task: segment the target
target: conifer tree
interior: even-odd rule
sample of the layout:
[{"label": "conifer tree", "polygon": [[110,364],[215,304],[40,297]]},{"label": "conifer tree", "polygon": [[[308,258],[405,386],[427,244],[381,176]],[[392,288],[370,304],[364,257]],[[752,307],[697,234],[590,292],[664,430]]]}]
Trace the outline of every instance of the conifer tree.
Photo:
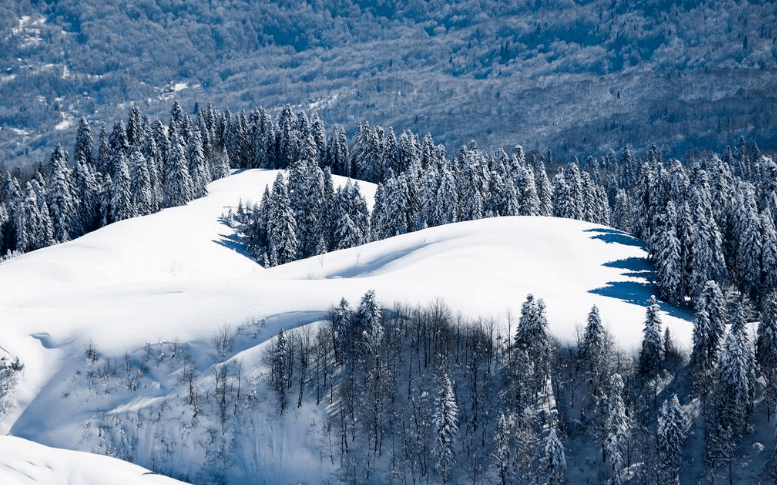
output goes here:
[{"label": "conifer tree", "polygon": [[58,144],[50,160],[50,168],[51,174],[47,189],[47,197],[54,230],[53,236],[56,241],[64,242],[79,235],[80,227],[77,227],[76,201],[73,192],[72,172],[68,164],[68,155]]},{"label": "conifer tree", "polygon": [[458,204],[458,193],[456,190],[456,182],[452,173],[448,170],[447,166],[443,166],[439,173],[440,180],[435,197],[430,225],[435,226],[453,223],[459,221],[457,212]]},{"label": "conifer tree", "polygon": [[716,439],[713,443],[713,455],[723,451],[714,447],[733,445],[741,438],[745,431],[752,411],[755,386],[755,366],[754,357],[747,331],[742,305],[738,303],[732,317],[732,325],[720,355],[716,395],[715,418],[715,434]]},{"label": "conifer tree", "polygon": [[358,344],[358,349],[362,355],[371,355],[377,352],[383,340],[384,333],[382,323],[382,313],[376,300],[374,290],[369,290],[363,296],[357,309],[353,315],[353,326]]},{"label": "conifer tree", "polygon": [[115,222],[131,218],[136,214],[134,209],[129,170],[124,153],[117,151],[118,155],[114,157],[115,170],[114,177],[111,178],[110,193],[110,213],[109,222]]},{"label": "conifer tree", "polygon": [[661,322],[659,314],[660,309],[654,296],[651,297],[647,310],[646,318],[643,331],[644,335],[641,349],[639,357],[639,371],[640,375],[649,380],[655,378],[660,371],[663,363],[663,347],[661,337]]},{"label": "conifer tree", "polygon": [[554,198],[553,191],[550,181],[547,176],[544,165],[540,164],[535,171],[536,185],[537,194],[540,202],[539,207],[539,215],[548,217],[553,215],[553,202]]},{"label": "conifer tree", "polygon": [[609,346],[608,337],[601,321],[598,307],[594,305],[588,315],[584,332],[584,336],[580,352],[581,365],[590,389],[591,395],[595,398],[604,396],[609,379]]},{"label": "conifer tree", "polygon": [[268,224],[268,244],[271,261],[275,264],[284,264],[296,260],[299,252],[296,223],[293,212],[291,208],[286,185],[283,176],[280,172],[273,185],[273,202]]},{"label": "conifer tree", "polygon": [[458,409],[452,383],[446,370],[439,379],[433,418],[435,429],[435,442],[433,452],[436,459],[436,468],[442,485],[447,484],[450,471],[454,464],[454,442],[458,429]]},{"label": "conifer tree", "polygon": [[615,199],[611,221],[614,227],[626,232],[631,232],[634,226],[633,215],[633,209],[630,198],[624,189],[618,189]]},{"label": "conifer tree", "polygon": [[622,397],[622,393],[624,386],[621,376],[616,373],[611,378],[610,390],[607,402],[608,406],[605,428],[606,434],[604,445],[609,468],[607,484],[612,485],[622,485],[626,479],[625,471],[627,444],[630,434],[630,423]]},{"label": "conifer tree", "polygon": [[82,117],[79,122],[79,126],[76,137],[76,142],[73,153],[73,158],[76,163],[82,162],[91,165],[94,163],[93,156],[93,135],[89,124],[86,118]]},{"label": "conifer tree", "polygon": [[286,395],[290,386],[289,377],[287,369],[290,364],[290,351],[288,341],[282,328],[277,335],[273,349],[271,360],[272,367],[271,382],[272,386],[275,391],[277,396],[280,414],[284,413],[286,405]]},{"label": "conifer tree", "polygon": [[545,440],[545,453],[543,459],[543,465],[547,480],[547,485],[560,485],[565,483],[566,460],[563,445],[557,435],[557,428],[553,426]]},{"label": "conifer tree", "polygon": [[131,182],[130,187],[132,199],[136,214],[140,216],[151,214],[153,211],[152,189],[147,164],[145,158],[137,146],[133,146],[130,150],[130,156],[129,161]]},{"label": "conifer tree", "polygon": [[679,485],[679,468],[681,464],[683,448],[686,432],[686,420],[678,399],[677,395],[673,394],[669,399],[665,400],[659,411],[657,427],[659,462],[659,471],[660,483],[668,485]]},{"label": "conifer tree", "polygon": [[182,140],[179,136],[170,140],[170,147],[165,165],[164,184],[164,194],[161,206],[165,208],[175,207],[184,205],[194,198],[192,182],[189,171]]},{"label": "conifer tree", "polygon": [[665,212],[662,217],[663,222],[653,235],[651,242],[657,273],[657,283],[661,296],[670,303],[676,305],[682,302],[683,297],[680,293],[681,285],[680,275],[682,270],[681,250],[675,227],[676,214],[674,205],[671,201],[667,203]]},{"label": "conifer tree", "polygon": [[536,300],[530,293],[522,305],[520,317],[515,339],[515,347],[518,352],[525,352],[533,367],[530,381],[534,394],[543,389],[550,372],[550,343],[547,333],[548,322],[545,313],[545,305],[542,299]]},{"label": "conifer tree", "polygon": [[758,326],[756,346],[756,359],[760,372],[766,383],[764,391],[767,407],[767,417],[770,418],[771,408],[777,401],[777,292],[771,292],[765,299],[760,322]]},{"label": "conifer tree", "polygon": [[189,140],[187,148],[188,169],[192,183],[193,197],[196,198],[207,196],[207,184],[211,182],[206,165],[206,161],[204,153],[202,137],[199,129],[194,126]]}]

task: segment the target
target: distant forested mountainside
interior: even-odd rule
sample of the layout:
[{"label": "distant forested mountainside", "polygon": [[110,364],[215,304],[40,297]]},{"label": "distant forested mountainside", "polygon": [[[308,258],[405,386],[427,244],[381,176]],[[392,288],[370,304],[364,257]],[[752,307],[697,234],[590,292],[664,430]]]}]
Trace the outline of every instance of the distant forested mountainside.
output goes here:
[{"label": "distant forested mountainside", "polygon": [[285,104],[314,111],[327,123],[343,123],[348,136],[355,135],[360,120],[430,134],[453,149],[474,138],[487,150],[521,143],[527,151],[552,149],[556,157],[599,155],[630,145],[642,149],[654,144],[665,153],[680,157],[692,146],[719,150],[740,136],[765,147],[777,143],[777,10],[770,1],[592,1],[510,2],[494,0],[374,2],[343,0],[253,2],[249,1],[144,0],[129,2],[94,0],[0,0],[0,163],[12,168],[46,159],[59,140],[73,137],[81,115],[97,122],[111,121],[133,104],[154,117],[168,112],[171,97],[180,99],[186,111],[195,112],[195,100],[208,100],[236,111],[259,104],[280,110]]}]

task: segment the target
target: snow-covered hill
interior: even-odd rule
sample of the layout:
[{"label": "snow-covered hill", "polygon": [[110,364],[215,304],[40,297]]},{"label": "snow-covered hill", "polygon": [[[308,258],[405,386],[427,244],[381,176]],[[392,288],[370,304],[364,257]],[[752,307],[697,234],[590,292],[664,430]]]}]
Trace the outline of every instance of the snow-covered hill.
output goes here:
[{"label": "snow-covered hill", "polygon": [[11,436],[0,436],[0,483],[7,485],[98,485],[109,483],[116,485],[171,485],[183,483],[176,480],[153,473],[138,466],[113,458],[87,453],[56,449]]},{"label": "snow-covered hill", "polygon": [[[243,328],[250,322],[265,322],[263,327],[236,349],[245,361],[247,377],[258,380],[263,372],[258,347],[280,329],[322,320],[328,308],[344,297],[354,304],[368,289],[374,289],[380,301],[425,304],[438,296],[466,318],[495,317],[503,327],[506,311],[517,315],[528,292],[546,300],[551,333],[563,340],[572,341],[592,305],[599,305],[604,322],[620,346],[629,351],[640,342],[646,302],[652,292],[651,271],[641,242],[621,232],[589,223],[555,218],[497,218],[438,227],[265,270],[240,253],[230,238],[232,229],[219,221],[219,216],[242,200],[256,200],[266,184],[275,180],[275,171],[246,171],[210,184],[210,196],[181,207],[114,224],[74,241],[27,254],[0,265],[0,313],[3,319],[0,353],[20,358],[25,365],[14,392],[14,408],[0,418],[0,433],[9,433],[51,445],[97,451],[101,432],[83,429],[95,416],[153,408],[163,398],[180,394],[181,379],[165,381],[177,371],[170,363],[146,377],[149,390],[142,396],[106,387],[97,399],[82,396],[84,350],[91,345],[103,356],[121,361],[126,353],[136,356],[147,343],[172,342],[185,347],[200,374],[211,377],[215,359],[208,344],[220,327]],[[287,451],[301,444],[303,436],[277,422],[266,424],[256,439],[252,470],[272,467],[275,476],[293,477],[300,460],[290,459]],[[690,315],[664,305],[662,317],[679,343],[687,348],[691,333]],[[308,411],[293,420],[299,429],[316,427],[315,411]],[[360,184],[370,206],[375,186]],[[191,456],[182,451],[174,460],[184,461]],[[315,466],[301,477],[314,476]]]}]

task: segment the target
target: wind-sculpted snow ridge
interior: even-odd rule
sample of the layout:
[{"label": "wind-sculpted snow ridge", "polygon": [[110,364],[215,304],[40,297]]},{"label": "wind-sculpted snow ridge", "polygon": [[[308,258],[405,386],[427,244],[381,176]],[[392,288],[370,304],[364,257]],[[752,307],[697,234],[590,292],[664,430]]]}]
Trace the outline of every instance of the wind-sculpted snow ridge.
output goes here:
[{"label": "wind-sculpted snow ridge", "polygon": [[55,449],[25,440],[9,436],[0,436],[0,483],[7,485],[59,485],[65,483],[69,485],[101,485],[107,483],[114,485],[173,485],[184,483],[177,480],[156,474],[138,466],[113,458],[87,453]]},{"label": "wind-sculpted snow ridge", "polygon": [[[123,451],[101,448],[114,412],[121,423],[180,413],[173,403],[182,401],[186,365],[205,380],[202,386],[210,387],[220,363],[244,366],[246,389],[264,382],[267,371],[259,350],[280,330],[323,320],[328,309],[344,297],[354,304],[370,288],[386,306],[395,301],[422,306],[439,297],[465,318],[494,317],[505,334],[507,311],[515,318],[528,293],[545,300],[550,332],[563,341],[573,342],[592,305],[599,306],[604,324],[621,348],[629,350],[640,344],[647,300],[654,291],[652,272],[642,243],[620,231],[581,221],[539,217],[495,218],[441,226],[268,269],[261,268],[229,241],[233,230],[220,222],[219,216],[242,201],[257,201],[265,185],[275,180],[276,171],[248,170],[210,184],[208,196],[150,216],[118,222],[79,239],[23,255],[0,265],[0,314],[4,315],[0,350],[25,362],[24,374],[15,391],[15,407],[0,416],[0,430],[47,444],[131,457],[149,443],[129,443]],[[305,443],[320,422],[320,409],[305,402],[296,421],[253,422],[264,448],[248,449],[248,441],[222,442],[233,447],[247,469],[271,469],[276,477],[294,477],[293,467],[315,455],[304,476],[311,477],[330,466],[319,462],[315,443]],[[661,317],[680,346],[690,347],[692,325],[688,313],[663,305]],[[233,352],[215,356],[211,342],[220,327],[234,330],[237,344]],[[179,446],[164,465],[187,477],[186,460],[198,458]],[[183,440],[205,440],[205,430],[184,426],[164,431]],[[360,182],[369,206],[376,186]],[[84,365],[93,348],[102,360]],[[84,428],[85,421],[107,429]],[[132,387],[146,386],[139,396]],[[6,461],[0,453],[0,469]],[[335,176],[336,185],[346,181]]]}]

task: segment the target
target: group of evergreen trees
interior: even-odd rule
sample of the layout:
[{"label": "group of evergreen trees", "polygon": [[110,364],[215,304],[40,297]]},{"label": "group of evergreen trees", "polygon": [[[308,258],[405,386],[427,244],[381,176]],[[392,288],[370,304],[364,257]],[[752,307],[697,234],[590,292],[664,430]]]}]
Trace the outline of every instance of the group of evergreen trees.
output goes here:
[{"label": "group of evergreen trees", "polygon": [[741,139],[736,154],[727,148],[722,158],[714,154],[697,160],[688,168],[674,159],[665,164],[656,150],[651,150],[641,164],[628,152],[624,153],[619,166],[620,176],[610,175],[610,192],[614,195],[613,222],[616,227],[633,233],[647,242],[656,267],[660,296],[672,304],[683,304],[700,296],[708,280],[736,288],[757,303],[777,287],[777,233],[774,228],[777,208],[777,165],[771,158],[761,155],[757,147],[748,148]]},{"label": "group of evergreen trees", "polygon": [[0,254],[22,253],[72,239],[110,223],[155,212],[163,208],[179,206],[207,193],[206,185],[212,180],[229,175],[229,162],[224,148],[215,133],[218,128],[215,118],[200,116],[196,121],[184,114],[180,104],[175,102],[169,125],[165,127],[158,119],[152,122],[133,107],[126,125],[120,120],[115,123],[109,136],[103,128],[98,137],[98,147],[96,151],[94,136],[87,120],[81,118],[71,161],[67,151],[58,145],[46,165],[40,164],[35,172],[25,179],[24,174],[4,174],[0,199]]},{"label": "group of evergreen trees", "polygon": [[[373,291],[366,293],[355,310],[344,300],[330,311],[328,320],[307,348],[299,337],[291,345],[281,330],[272,351],[273,378],[295,374],[276,390],[282,414],[293,386],[316,396],[316,403],[328,406],[323,453],[339,467],[338,478],[345,483],[434,481],[561,484],[582,472],[566,469],[569,452],[579,459],[591,448],[602,450],[600,463],[586,461],[585,477],[597,476],[605,483],[680,484],[681,463],[700,451],[685,444],[692,427],[702,433],[706,447],[697,458],[706,462],[702,475],[727,474],[726,460],[736,461],[758,397],[763,396],[769,410],[774,404],[777,369],[777,295],[768,296],[769,309],[761,320],[755,346],[749,336],[741,301],[727,301],[714,282],[707,283],[700,305],[690,362],[672,343],[670,332],[662,325],[660,308],[654,297],[647,305],[641,349],[630,358],[613,344],[596,305],[590,311],[576,347],[561,343],[550,337],[544,302],[528,295],[522,306],[517,328],[507,339],[500,336],[505,323],[492,320],[466,321],[438,300],[423,308],[379,307]],[[690,411],[698,404],[701,399],[700,415]]]}]

